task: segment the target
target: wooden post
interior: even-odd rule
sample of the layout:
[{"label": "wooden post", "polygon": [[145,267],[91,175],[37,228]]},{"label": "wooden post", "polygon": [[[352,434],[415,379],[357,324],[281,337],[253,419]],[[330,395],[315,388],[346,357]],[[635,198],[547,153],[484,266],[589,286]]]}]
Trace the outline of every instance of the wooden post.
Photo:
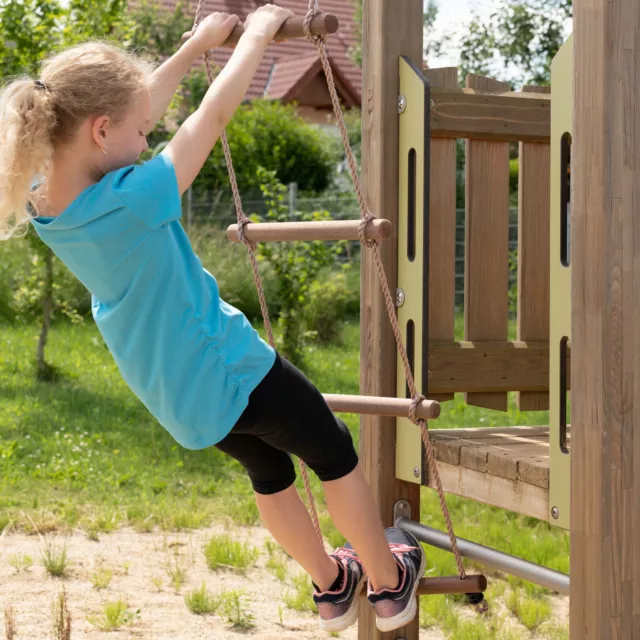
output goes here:
[{"label": "wooden post", "polygon": [[570,614],[571,638],[582,640],[638,638],[640,618],[640,322],[640,204],[640,131],[636,115],[640,105],[637,79],[640,74],[640,6],[636,0],[575,0],[574,7],[574,131],[572,147],[571,251],[572,277],[572,366],[571,591]]},{"label": "wooden post", "polygon": [[[429,341],[453,342],[455,338],[455,256],[456,212],[456,139],[441,139],[431,140],[431,160],[430,165],[431,181],[430,188],[429,275]],[[454,89],[458,87],[458,68],[442,68],[425,70],[425,75],[432,87]],[[454,399],[454,394],[429,394],[429,398],[442,402]]]},{"label": "wooden post", "polygon": [[[508,238],[509,216],[509,143],[503,142],[468,139],[466,146],[466,208],[465,247],[465,299],[464,303],[465,341],[481,341],[504,340],[508,337]],[[498,410],[507,411],[507,393],[465,393],[467,404]],[[509,84],[469,73],[467,77],[467,88],[492,91],[508,90]]]},{"label": "wooden post", "polygon": [[[383,216],[393,224],[394,240],[382,243],[381,252],[390,287],[395,292],[397,277],[398,155],[398,116],[399,56],[406,55],[418,66],[422,66],[423,0],[364,0],[363,23],[363,78],[362,132],[363,184],[367,201],[374,215]],[[363,248],[361,280],[361,394],[396,397],[396,345],[387,314],[374,264],[367,250]],[[395,418],[365,415],[361,420],[361,463],[386,527],[393,524],[393,505],[399,498],[411,502],[412,516],[419,521],[420,485],[397,481],[395,477]],[[363,605],[359,620],[359,640],[393,640],[400,637],[412,640],[418,639],[418,618],[408,627],[389,633],[381,633],[376,627],[373,609]]]},{"label": "wooden post", "polygon": [[[549,341],[550,280],[550,145],[546,143],[534,143],[520,142],[519,147],[518,250],[518,286],[517,339],[523,341]],[[522,411],[540,411],[549,409],[549,392],[519,392],[517,396],[518,408]],[[550,87],[525,86],[523,92],[550,94]]]}]

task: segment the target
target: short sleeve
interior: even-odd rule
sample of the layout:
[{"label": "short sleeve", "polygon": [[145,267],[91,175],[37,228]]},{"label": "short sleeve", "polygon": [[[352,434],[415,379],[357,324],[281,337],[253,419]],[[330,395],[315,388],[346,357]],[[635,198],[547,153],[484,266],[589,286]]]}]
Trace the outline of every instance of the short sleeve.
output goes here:
[{"label": "short sleeve", "polygon": [[122,201],[141,219],[151,228],[157,229],[170,222],[178,220],[182,218],[181,201],[176,174],[170,157],[164,153],[160,153],[152,159],[140,165],[130,166],[116,172],[113,181],[113,189]]}]

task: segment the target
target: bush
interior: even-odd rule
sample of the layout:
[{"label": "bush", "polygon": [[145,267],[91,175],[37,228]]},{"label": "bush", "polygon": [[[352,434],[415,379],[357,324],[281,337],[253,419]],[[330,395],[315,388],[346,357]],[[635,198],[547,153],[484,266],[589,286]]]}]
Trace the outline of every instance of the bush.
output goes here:
[{"label": "bush", "polygon": [[353,270],[351,266],[345,266],[341,271],[328,273],[325,277],[320,277],[312,283],[309,292],[308,304],[305,312],[307,329],[313,333],[320,343],[339,342],[344,322],[347,316],[347,310],[349,303],[353,298],[353,290],[349,289],[350,282],[347,275]]},{"label": "bush", "polygon": [[[194,250],[201,260],[204,266],[217,280],[222,298],[228,303],[240,310],[252,322],[261,320],[262,314],[246,247],[242,244],[229,242],[224,231],[214,226],[193,226],[190,235]],[[277,283],[268,264],[263,263],[259,266],[270,313],[274,318],[279,311],[280,307]]]},{"label": "bush", "polygon": [[[39,284],[43,276],[42,256],[34,250],[27,237],[15,237],[10,240],[0,242],[0,322],[32,322],[42,317],[42,288]],[[54,256],[54,291],[55,309],[59,312],[67,313],[73,317],[77,315],[84,317],[91,313],[91,296],[87,290],[58,258]],[[35,233],[30,229],[29,234]]]}]

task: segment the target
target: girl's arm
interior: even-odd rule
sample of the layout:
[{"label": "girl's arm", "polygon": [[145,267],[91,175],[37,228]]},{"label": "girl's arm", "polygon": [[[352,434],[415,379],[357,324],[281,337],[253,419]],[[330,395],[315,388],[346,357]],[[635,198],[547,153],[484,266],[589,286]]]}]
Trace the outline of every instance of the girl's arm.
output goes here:
[{"label": "girl's arm", "polygon": [[214,49],[221,45],[227,38],[239,21],[237,16],[224,13],[216,13],[210,15],[201,23],[196,32],[178,51],[154,71],[149,80],[149,87],[151,102],[151,111],[149,131],[153,129],[166,112],[173,97],[181,81],[189,71],[193,63],[207,51]]},{"label": "girl's arm", "polygon": [[221,134],[245,95],[267,47],[284,21],[294,14],[274,5],[264,5],[248,18],[245,24],[245,31],[228,63],[208,90],[200,106],[182,125],[163,153],[170,157],[175,170],[179,189],[181,194],[186,191],[198,174]]}]

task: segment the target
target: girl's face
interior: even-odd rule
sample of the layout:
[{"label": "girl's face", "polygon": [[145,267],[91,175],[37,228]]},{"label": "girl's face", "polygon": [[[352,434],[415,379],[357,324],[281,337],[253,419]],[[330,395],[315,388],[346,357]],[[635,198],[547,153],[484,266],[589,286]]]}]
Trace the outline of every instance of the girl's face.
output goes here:
[{"label": "girl's face", "polygon": [[134,164],[142,153],[148,150],[146,135],[151,127],[150,118],[151,104],[149,91],[145,89],[139,92],[134,98],[131,106],[124,119],[117,123],[107,116],[101,116],[95,119],[92,128],[93,139],[96,144],[96,159],[103,174]]}]

